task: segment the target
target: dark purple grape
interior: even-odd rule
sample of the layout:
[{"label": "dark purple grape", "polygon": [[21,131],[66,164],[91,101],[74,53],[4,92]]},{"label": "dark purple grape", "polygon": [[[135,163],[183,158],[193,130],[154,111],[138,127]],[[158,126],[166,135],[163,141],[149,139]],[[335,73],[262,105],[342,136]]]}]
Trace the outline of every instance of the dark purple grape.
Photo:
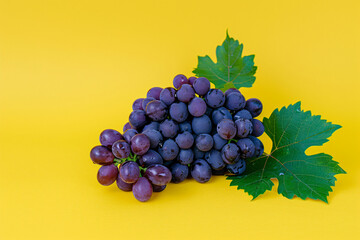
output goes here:
[{"label": "dark purple grape", "polygon": [[252,135],[256,137],[260,137],[264,132],[265,128],[264,130],[264,126],[263,124],[260,120],[256,119],[252,119],[252,123],[253,127]]},{"label": "dark purple grape", "polygon": [[240,156],[243,159],[247,159],[253,156],[254,156],[255,152],[255,146],[253,142],[248,138],[238,139],[237,145],[239,148],[241,153]]},{"label": "dark purple grape", "polygon": [[244,108],[246,102],[244,96],[240,93],[234,92],[232,93],[231,93],[226,96],[225,107],[230,110],[235,111],[237,111]]},{"label": "dark purple grape", "polygon": [[178,158],[177,157],[178,162],[184,165],[186,165],[192,163],[194,159],[194,154],[192,150],[190,149],[181,149],[179,153]]},{"label": "dark purple grape", "polygon": [[112,152],[116,158],[122,159],[123,158],[127,158],[130,154],[131,151],[130,146],[125,140],[119,140],[114,143],[112,147]]},{"label": "dark purple grape", "polygon": [[205,97],[205,101],[209,107],[213,108],[217,108],[223,106],[225,102],[225,96],[223,92],[221,90],[217,89],[210,89],[206,95]]},{"label": "dark purple grape", "polygon": [[253,136],[248,136],[249,139],[254,143],[255,147],[255,152],[253,156],[254,157],[259,157],[263,154],[264,150],[264,146],[262,142],[257,138]]},{"label": "dark purple grape", "polygon": [[134,185],[133,183],[132,191],[135,198],[139,201],[143,202],[147,201],[151,198],[153,191],[153,190],[152,186],[148,179],[144,178],[146,177],[142,177],[138,179],[138,180]]},{"label": "dark purple grape", "polygon": [[188,117],[188,111],[187,106],[185,103],[181,102],[177,103],[173,103],[170,107],[170,111],[169,112],[172,119],[180,123],[185,121]]},{"label": "dark purple grape", "polygon": [[232,143],[227,143],[223,148],[221,152],[222,156],[224,162],[228,164],[233,164],[237,161],[239,160],[240,154],[240,150],[238,146],[236,144]]},{"label": "dark purple grape", "polygon": [[119,172],[117,167],[115,165],[111,164],[112,165],[101,166],[98,171],[97,175],[97,179],[99,183],[105,186],[112,185],[110,184],[114,183],[117,177]]},{"label": "dark purple grape", "polygon": [[144,98],[138,98],[140,99],[136,99],[133,104],[132,107],[133,110],[144,110],[142,106],[142,105]]},{"label": "dark purple grape", "polygon": [[228,109],[224,108],[226,107],[221,107],[219,108],[214,110],[211,115],[212,117],[212,121],[214,125],[216,125],[223,119],[232,119],[232,116]]},{"label": "dark purple grape", "polygon": [[187,77],[181,74],[180,74],[176,76],[175,77],[173,80],[173,84],[176,89],[178,89],[184,84],[188,84],[189,82],[190,81],[186,78]]},{"label": "dark purple grape", "polygon": [[101,133],[99,139],[100,137],[100,142],[102,145],[111,149],[113,143],[119,140],[123,140],[124,139],[122,135],[117,131],[112,129],[106,129]]},{"label": "dark purple grape", "polygon": [[151,129],[149,130],[143,131],[143,135],[144,134],[149,138],[150,142],[150,148],[152,148],[154,149],[158,147],[160,143],[164,142],[163,141],[163,137],[162,135],[159,131]]},{"label": "dark purple grape", "polygon": [[156,122],[152,122],[148,124],[142,129],[142,132],[144,132],[148,130],[154,130],[159,131],[159,127],[160,123]]},{"label": "dark purple grape", "polygon": [[202,159],[198,159],[192,164],[191,169],[191,175],[196,181],[200,183],[204,183],[209,181],[212,175],[211,167],[209,165],[206,161]]},{"label": "dark purple grape", "polygon": [[234,122],[232,120],[228,119],[223,119],[218,123],[217,128],[217,133],[224,139],[229,140],[235,137],[237,132],[236,126]]},{"label": "dark purple grape", "polygon": [[160,100],[160,94],[163,89],[159,87],[154,87],[150,89],[147,93],[147,98],[151,97],[157,100]]},{"label": "dark purple grape", "polygon": [[132,189],[132,185],[134,184],[130,184],[125,182],[121,179],[120,174],[118,174],[116,181],[118,188],[123,191],[131,191]]},{"label": "dark purple grape", "polygon": [[237,120],[236,119],[235,123],[237,130],[237,137],[242,138],[244,138],[250,135],[253,131],[253,126],[252,122],[248,119],[243,119],[241,118]]},{"label": "dark purple grape", "polygon": [[124,126],[123,128],[123,132],[124,132],[129,129],[132,129],[132,127],[128,121]]},{"label": "dark purple grape", "polygon": [[145,172],[144,175],[153,185],[158,185],[160,186],[168,184],[171,180],[172,179],[172,175],[170,171],[167,167],[164,166],[159,164],[155,164],[148,167]]},{"label": "dark purple grape", "polygon": [[252,117],[251,113],[247,110],[244,109],[239,111],[234,115],[233,120],[234,118],[234,122],[235,121],[241,118],[243,119],[247,119],[251,120],[252,118]]},{"label": "dark purple grape", "polygon": [[189,82],[189,84],[193,86],[194,82],[197,78],[193,76],[188,78]]},{"label": "dark purple grape", "polygon": [[166,187],[166,185],[161,186],[153,185],[152,184],[153,192],[162,192]]},{"label": "dark purple grape", "polygon": [[176,163],[171,166],[172,180],[170,180],[174,183],[179,183],[184,181],[187,177],[189,173],[189,171],[188,166],[183,165],[178,163]]},{"label": "dark purple grape", "polygon": [[103,146],[96,146],[91,150],[90,155],[90,157],[93,162],[97,164],[104,165],[108,165],[113,163],[114,157],[114,156],[111,151],[107,148]]},{"label": "dark purple grape", "polygon": [[192,129],[195,134],[207,134],[211,133],[212,128],[212,124],[210,118],[206,115],[204,115],[200,117],[194,117],[192,121]]},{"label": "dark purple grape", "polygon": [[160,133],[166,138],[172,138],[176,136],[179,130],[179,125],[172,120],[166,119],[160,124],[159,129]]},{"label": "dark purple grape", "polygon": [[207,108],[205,114],[210,117],[212,116],[213,109],[207,106]]},{"label": "dark purple grape", "polygon": [[213,148],[219,151],[222,149],[225,144],[227,144],[227,140],[224,139],[217,133],[213,135],[213,137],[214,143]]},{"label": "dark purple grape", "polygon": [[173,88],[170,87],[163,89],[160,94],[160,100],[166,104],[168,106],[170,106],[176,99],[175,94],[176,96],[176,90]]},{"label": "dark purple grape", "polygon": [[195,92],[191,85],[187,84],[183,84],[177,92],[176,95],[178,100],[182,102],[187,103],[191,101],[195,96]]},{"label": "dark purple grape", "polygon": [[175,141],[171,139],[167,139],[163,144],[158,150],[159,153],[165,161],[169,161],[175,159],[177,156],[179,152],[179,148]]},{"label": "dark purple grape", "polygon": [[156,100],[156,99],[152,97],[147,97],[149,98],[145,98],[142,103],[142,107],[144,111],[145,110],[148,103],[154,100]]},{"label": "dark purple grape", "polygon": [[191,148],[194,142],[194,138],[192,134],[188,132],[186,132],[178,134],[175,140],[178,146],[182,149],[187,149]]},{"label": "dark purple grape", "polygon": [[162,101],[158,100],[154,100],[150,102],[149,102],[146,107],[146,113],[149,118],[154,121],[161,121],[165,119],[167,115],[167,107]]},{"label": "dark purple grape", "polygon": [[131,140],[131,138],[137,134],[138,134],[137,130],[133,129],[129,129],[125,131],[123,135],[124,138],[126,142],[130,144]]},{"label": "dark purple grape", "polygon": [[150,146],[150,141],[148,137],[144,134],[136,134],[135,136],[131,138],[131,142],[130,144],[132,152],[137,155],[142,155],[144,154],[149,150]]},{"label": "dark purple grape", "polygon": [[203,96],[207,94],[207,93],[210,89],[210,84],[209,80],[203,77],[200,77],[196,79],[193,84],[192,84],[195,91],[199,96]]},{"label": "dark purple grape", "polygon": [[120,169],[119,173],[120,177],[124,182],[129,183],[134,183],[139,179],[140,175],[140,171],[139,166],[136,162],[130,161],[126,161],[120,165]]},{"label": "dark purple grape", "polygon": [[227,168],[229,171],[230,172],[237,175],[241,175],[246,169],[246,163],[244,159],[240,159],[237,163],[229,165],[227,165]]},{"label": "dark purple grape", "polygon": [[212,169],[217,170],[223,169],[225,166],[225,164],[223,160],[220,152],[216,150],[211,150],[205,154],[205,160],[208,162]]},{"label": "dark purple grape", "polygon": [[225,97],[227,97],[230,93],[234,93],[235,92],[240,93],[240,91],[238,89],[234,88],[231,88],[227,89],[225,93]]},{"label": "dark purple grape", "polygon": [[166,161],[164,161],[163,165],[168,168],[170,169],[171,165],[175,163],[176,162],[175,158],[174,160]]},{"label": "dark purple grape", "polygon": [[200,150],[205,152],[211,150],[211,149],[213,146],[213,139],[211,135],[207,134],[199,134],[196,138],[195,143],[197,148]]},{"label": "dark purple grape", "polygon": [[139,164],[144,167],[147,167],[154,164],[163,164],[163,160],[160,154],[157,152],[153,150],[149,150],[147,153],[141,156],[140,156],[139,160]]},{"label": "dark purple grape", "polygon": [[197,145],[193,146],[192,150],[194,154],[194,159],[203,159],[205,155],[205,152],[202,151],[197,148],[196,146]]},{"label": "dark purple grape", "polygon": [[205,114],[207,109],[207,106],[204,100],[198,97],[194,97],[196,98],[192,99],[188,105],[188,110],[191,115],[197,117],[199,117]]},{"label": "dark purple grape", "polygon": [[130,123],[132,127],[136,128],[140,128],[146,125],[147,122],[146,115],[145,111],[141,110],[135,110],[130,114],[129,119],[129,123]]},{"label": "dark purple grape", "polygon": [[179,124],[179,132],[181,133],[185,132],[189,132],[192,133],[191,123],[186,121],[187,122],[183,122]]},{"label": "dark purple grape", "polygon": [[255,98],[251,98],[246,101],[245,109],[249,111],[251,113],[252,117],[256,117],[260,115],[262,111],[263,107],[263,106],[260,100]]}]

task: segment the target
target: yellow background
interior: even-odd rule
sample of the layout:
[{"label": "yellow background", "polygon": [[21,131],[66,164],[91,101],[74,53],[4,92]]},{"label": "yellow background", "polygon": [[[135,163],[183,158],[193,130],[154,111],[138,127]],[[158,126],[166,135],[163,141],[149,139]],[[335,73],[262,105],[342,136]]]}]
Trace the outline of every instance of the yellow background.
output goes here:
[{"label": "yellow background", "polygon": [[[193,1],[54,1],[32,1],[0,0],[0,239],[254,239],[355,239],[360,237],[359,121],[360,39],[360,9],[358,1]],[[276,108],[301,100],[303,108],[343,126],[324,147],[313,148],[309,153],[324,152],[331,154],[349,174],[340,175],[328,204],[319,201],[294,199],[288,200],[276,193],[276,188],[254,201],[242,191],[238,191],[223,177],[215,177],[207,184],[198,184],[192,180],[176,185],[171,183],[164,192],[154,195],[151,201],[144,203],[137,202],[132,194],[119,191],[115,185],[104,187],[97,183],[96,176],[98,166],[92,164],[89,157],[90,148],[98,143],[98,134],[105,128],[122,129],[131,110],[132,101],[145,95],[149,88],[155,86],[172,86],[172,78],[180,72],[190,76],[197,63],[197,56],[208,54],[213,58],[216,46],[224,41],[226,28],[230,35],[244,43],[244,54],[256,54],[257,78],[253,88],[242,90],[246,97],[258,97],[265,103],[262,117],[267,116]],[[267,151],[271,146],[270,141],[263,135]]]}]

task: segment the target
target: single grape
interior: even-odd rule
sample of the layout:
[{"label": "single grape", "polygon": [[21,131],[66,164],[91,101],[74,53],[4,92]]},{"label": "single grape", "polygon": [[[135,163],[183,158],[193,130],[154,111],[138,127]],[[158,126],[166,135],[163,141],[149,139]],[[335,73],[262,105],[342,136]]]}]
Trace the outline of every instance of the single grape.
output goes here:
[{"label": "single grape", "polygon": [[160,146],[158,150],[159,153],[165,161],[169,161],[175,159],[177,156],[179,152],[179,148],[175,141],[171,139],[167,139],[163,144],[161,148]]},{"label": "single grape", "polygon": [[251,113],[252,117],[256,117],[260,115],[262,111],[263,107],[263,106],[260,100],[255,98],[251,98],[246,101],[245,109],[249,111]]},{"label": "single grape", "polygon": [[177,92],[176,94],[177,98],[180,102],[188,103],[189,102],[195,97],[195,92],[191,85],[189,84],[183,84]]},{"label": "single grape", "polygon": [[211,135],[207,134],[199,134],[196,138],[195,143],[197,148],[200,150],[205,152],[211,150],[211,149],[213,146],[213,139]]},{"label": "single grape", "polygon": [[120,165],[120,169],[119,174],[122,180],[127,183],[134,183],[139,179],[140,175],[140,171],[139,166],[136,162],[130,161],[126,161]]},{"label": "single grape", "polygon": [[251,134],[253,131],[253,126],[252,122],[248,119],[243,119],[241,118],[237,120],[236,119],[235,123],[237,130],[237,137],[242,138],[244,138]]},{"label": "single grape", "polygon": [[191,123],[187,121],[185,122],[183,122],[179,124],[179,132],[181,133],[185,132],[189,132],[192,133]]},{"label": "single grape", "polygon": [[203,77],[200,77],[196,79],[193,84],[193,87],[195,91],[199,96],[203,96],[207,94],[207,93],[210,89],[210,84],[209,80]]},{"label": "single grape", "polygon": [[254,143],[255,147],[255,152],[253,156],[254,157],[259,157],[263,154],[264,150],[264,146],[262,142],[257,138],[253,136],[248,136],[249,139]]},{"label": "single grape", "polygon": [[212,128],[212,124],[210,118],[206,115],[204,115],[200,117],[194,117],[192,121],[192,129],[195,134],[207,134],[211,133]]},{"label": "single grape", "polygon": [[144,134],[149,138],[150,142],[150,148],[154,149],[158,147],[160,143],[164,142],[163,141],[163,137],[162,135],[159,131],[151,129],[149,130],[143,131],[143,135]]},{"label": "single grape", "polygon": [[226,96],[225,107],[230,110],[235,111],[237,111],[244,108],[246,102],[244,96],[240,93],[234,92],[232,93],[231,93]]},{"label": "single grape", "polygon": [[192,150],[194,154],[194,159],[203,159],[205,155],[205,152],[202,151],[197,148],[195,144],[192,149]]},{"label": "single grape", "polygon": [[154,130],[159,131],[159,127],[160,123],[158,122],[152,122],[144,126],[144,129],[143,127],[142,132],[144,132],[148,130]]},{"label": "single grape", "polygon": [[251,120],[252,119],[252,115],[251,114],[248,110],[244,109],[243,109],[239,111],[234,115],[233,120],[234,118],[234,122],[235,121],[241,118],[243,119],[247,119]]},{"label": "single grape", "polygon": [[146,177],[142,177],[138,179],[138,181],[134,184],[133,185],[132,190],[134,197],[138,200],[142,202],[148,201],[151,197],[153,192],[152,186],[148,179],[144,178]]},{"label": "single grape", "polygon": [[222,149],[225,144],[227,144],[227,140],[224,139],[217,133],[213,135],[213,137],[214,143],[213,148],[219,151]]},{"label": "single grape", "polygon": [[237,145],[239,148],[241,153],[240,156],[243,159],[247,159],[251,157],[255,154],[255,146],[253,142],[248,138],[238,139]]},{"label": "single grape", "polygon": [[136,128],[140,128],[146,125],[147,121],[146,115],[145,111],[141,110],[135,110],[130,114],[129,119],[129,123],[130,123],[132,127]]},{"label": "single grape", "polygon": [[224,162],[228,164],[233,164],[237,161],[239,160],[240,155],[240,151],[239,147],[235,144],[233,143],[229,143],[225,145],[221,151],[222,157]]},{"label": "single grape", "polygon": [[90,157],[93,162],[97,164],[104,165],[108,165],[113,163],[114,157],[114,156],[111,151],[107,148],[103,146],[96,146],[91,150],[90,155]]},{"label": "single grape", "polygon": [[120,190],[126,191],[130,191],[132,190],[132,186],[133,184],[128,183],[124,182],[121,178],[119,173],[116,180],[117,185]]},{"label": "single grape", "polygon": [[99,183],[105,186],[112,185],[110,184],[114,183],[117,177],[119,172],[117,167],[115,165],[111,164],[112,165],[101,166],[98,171],[97,175],[97,179]]},{"label": "single grape", "polygon": [[180,74],[176,76],[175,77],[173,80],[173,84],[176,89],[178,89],[184,84],[188,84],[189,82],[190,81],[186,78],[187,77],[181,74]]},{"label": "single grape", "polygon": [[137,130],[133,129],[129,129],[125,131],[123,135],[124,138],[126,142],[130,144],[131,140],[131,138],[137,134],[138,134]]},{"label": "single grape", "polygon": [[[216,170],[212,169],[212,175],[223,175],[227,173],[228,171],[226,167],[223,168],[219,170]],[[227,164],[226,166],[228,166]]]},{"label": "single grape", "polygon": [[152,184],[153,192],[162,192],[166,187],[166,185],[161,186],[153,185]]},{"label": "single grape", "polygon": [[148,137],[144,134],[137,134],[131,138],[131,142],[130,144],[132,152],[137,155],[142,155],[146,153],[149,149],[150,147],[150,141]]},{"label": "single grape", "polygon": [[191,175],[196,181],[200,183],[204,183],[209,181],[212,175],[211,167],[209,165],[206,161],[202,159],[198,159],[192,164],[191,169]]},{"label": "single grape", "polygon": [[178,102],[180,103],[174,103],[170,106],[170,110],[169,112],[172,119],[180,123],[185,121],[188,117],[188,110],[186,104],[182,102]]},{"label": "single grape", "polygon": [[170,167],[176,162],[175,158],[174,160],[166,161],[164,161],[163,165],[168,168],[170,169]]},{"label": "single grape", "polygon": [[188,132],[186,132],[178,134],[175,140],[178,146],[182,149],[187,149],[191,148],[194,142],[194,138],[192,134]]},{"label": "single grape", "polygon": [[150,89],[147,93],[147,98],[151,97],[157,100],[160,100],[160,94],[163,89],[159,87],[154,87]]},{"label": "single grape", "polygon": [[156,99],[152,97],[147,97],[149,98],[145,98],[142,103],[142,107],[144,111],[145,110],[148,103],[154,100],[156,100]]},{"label": "single grape", "polygon": [[225,96],[223,92],[221,90],[217,89],[210,89],[206,95],[205,97],[205,101],[209,107],[216,108],[223,106],[225,102]]},{"label": "single grape", "polygon": [[189,172],[188,166],[183,165],[178,163],[176,163],[171,166],[172,179],[171,181],[175,183],[179,183],[184,181],[187,177]]},{"label": "single grape", "polygon": [[170,106],[174,101],[175,103],[176,96],[175,98],[176,92],[177,91],[173,88],[169,87],[163,89],[160,94],[160,100],[166,104],[168,106]]},{"label": "single grape", "polygon": [[144,167],[147,167],[154,164],[163,164],[163,160],[160,154],[157,152],[153,150],[149,150],[148,152],[143,155],[139,157],[139,164]]},{"label": "single grape", "polygon": [[117,131],[112,129],[105,129],[100,135],[100,142],[102,145],[111,149],[113,143],[119,140],[123,140],[124,139],[122,135]]},{"label": "single grape", "polygon": [[123,132],[124,132],[129,129],[132,129],[132,127],[128,121],[124,126],[123,128]]},{"label": "single grape", "polygon": [[212,113],[212,121],[214,125],[217,125],[221,120],[226,119],[232,119],[232,116],[229,110],[224,107],[219,107],[221,108],[215,109]]},{"label": "single grape", "polygon": [[146,107],[146,113],[149,118],[154,121],[161,121],[165,119],[167,115],[167,107],[162,101],[158,100],[154,100],[150,102],[149,102]]},{"label": "single grape", "polygon": [[213,109],[212,108],[207,106],[207,108],[205,114],[210,117],[212,116]]},{"label": "single grape", "polygon": [[193,76],[188,78],[189,82],[189,84],[193,86],[194,82],[197,78]]},{"label": "single grape", "polygon": [[116,141],[112,146],[112,152],[115,157],[120,159],[125,158],[126,158],[130,155],[131,149],[129,144],[124,140],[118,140],[120,141]]},{"label": "single grape", "polygon": [[229,165],[227,165],[227,168],[229,171],[230,172],[237,175],[241,175],[246,169],[246,163],[244,159],[240,159],[237,163]]},{"label": "single grape", "polygon": [[132,109],[135,110],[144,110],[142,106],[142,105],[144,98],[140,98],[138,99],[137,99],[133,102]]},{"label": "single grape", "polygon": [[198,97],[195,97],[195,98],[191,100],[188,106],[188,110],[191,115],[197,117],[199,117],[205,114],[207,109],[207,106],[204,100]]},{"label": "single grape", "polygon": [[228,119],[223,119],[218,123],[217,128],[217,133],[224,139],[229,140],[235,137],[237,132],[236,126],[234,122],[232,120]]},{"label": "single grape", "polygon": [[225,97],[227,97],[230,93],[234,93],[235,92],[240,93],[240,91],[238,89],[234,88],[231,88],[227,89],[225,93]]},{"label": "single grape", "polygon": [[179,130],[179,125],[172,120],[166,119],[161,123],[160,122],[159,130],[162,135],[166,138],[172,138],[176,136]]},{"label": "single grape", "polygon": [[208,162],[212,169],[217,170],[223,169],[225,166],[225,164],[223,160],[220,152],[216,150],[211,150],[205,154],[205,160]]},{"label": "single grape", "polygon": [[192,150],[190,149],[181,149],[177,158],[178,162],[184,165],[186,165],[192,163],[194,158],[194,154]]},{"label": "single grape", "polygon": [[158,185],[160,186],[168,184],[171,180],[172,179],[172,175],[170,171],[167,167],[164,166],[159,164],[155,164],[148,167],[145,172],[144,175],[153,185]]},{"label": "single grape", "polygon": [[264,132],[265,128],[264,130],[264,126],[263,124],[260,120],[256,119],[252,119],[252,123],[253,127],[252,135],[256,137],[260,137]]}]

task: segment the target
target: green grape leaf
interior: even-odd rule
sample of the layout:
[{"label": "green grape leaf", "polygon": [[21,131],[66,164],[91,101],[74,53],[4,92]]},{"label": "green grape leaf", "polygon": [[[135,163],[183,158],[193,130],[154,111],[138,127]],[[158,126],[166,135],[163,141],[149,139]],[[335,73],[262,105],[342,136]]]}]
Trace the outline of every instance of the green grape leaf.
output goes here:
[{"label": "green grape leaf", "polygon": [[227,179],[232,180],[230,185],[242,189],[254,198],[273,188],[272,178],[277,178],[279,183],[278,192],[287,198],[291,199],[296,196],[302,199],[308,198],[321,200],[327,203],[327,197],[332,190],[331,187],[335,185],[336,180],[335,175],[347,173],[336,162],[332,160],[332,156],[322,153],[310,155],[304,153],[311,146],[322,146],[334,132],[342,127],[322,119],[320,116],[312,115],[310,111],[305,112],[300,108],[302,103],[298,103],[284,107],[280,111],[276,109],[269,118],[263,120],[265,131],[272,141],[273,145],[270,154],[265,154],[259,158],[249,159],[247,162],[247,168],[243,175],[239,176],[228,176]]},{"label": "green grape leaf", "polygon": [[252,87],[255,80],[255,76],[254,75],[257,69],[254,65],[254,55],[244,56],[242,58],[243,44],[239,44],[239,41],[229,37],[228,32],[227,32],[225,40],[222,45],[216,48],[217,63],[214,63],[208,55],[204,57],[198,57],[198,66],[193,71],[194,74],[199,77],[205,77],[211,82],[215,85],[215,87],[224,91],[230,88]]}]

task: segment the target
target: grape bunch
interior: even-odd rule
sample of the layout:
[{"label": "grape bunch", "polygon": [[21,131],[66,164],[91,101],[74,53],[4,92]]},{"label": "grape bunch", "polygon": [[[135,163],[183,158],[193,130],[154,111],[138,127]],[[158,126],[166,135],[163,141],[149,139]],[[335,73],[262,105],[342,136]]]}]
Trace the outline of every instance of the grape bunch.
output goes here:
[{"label": "grape bunch", "polygon": [[259,99],[254,98],[246,99],[237,88],[229,88],[225,93],[218,89],[210,89],[210,82],[204,77],[187,77],[180,74],[173,79],[173,87],[164,88],[156,87],[150,89],[147,93],[146,98],[139,98],[134,101],[128,123],[124,125],[122,134],[115,130],[109,129],[103,131],[100,135],[100,145],[95,147],[91,150],[90,157],[94,163],[102,165],[98,172],[97,178],[100,184],[107,186],[116,181],[118,188],[124,191],[132,191],[136,199],[140,201],[146,201],[150,199],[153,192],[160,192],[164,190],[169,182],[179,183],[188,178],[194,178],[197,182],[204,183],[209,181],[213,175],[223,175],[229,173],[239,175],[246,170],[246,159],[262,156],[265,147],[258,138],[265,131],[262,122],[254,118],[261,114],[263,106]]}]

